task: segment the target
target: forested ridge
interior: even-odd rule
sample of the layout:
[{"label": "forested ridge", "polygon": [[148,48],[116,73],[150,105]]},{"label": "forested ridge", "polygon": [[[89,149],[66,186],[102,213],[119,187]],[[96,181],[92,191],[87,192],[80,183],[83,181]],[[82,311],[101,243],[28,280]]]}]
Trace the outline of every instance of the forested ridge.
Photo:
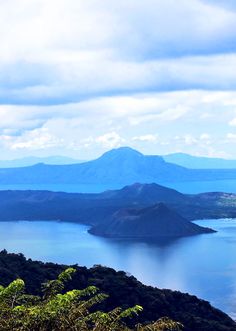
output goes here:
[{"label": "forested ridge", "polygon": [[[130,321],[130,327],[134,327],[137,323],[151,323],[165,316],[170,318],[183,324],[186,331],[231,331],[236,330],[236,323],[225,314],[211,306],[208,302],[201,300],[194,296],[175,291],[167,290],[162,290],[148,286],[143,285],[132,276],[127,276],[125,272],[121,271],[118,272],[112,269],[101,266],[95,266],[89,269],[85,267],[76,266],[71,266],[77,270],[72,279],[65,287],[65,291],[77,289],[83,289],[89,286],[96,286],[103,293],[108,295],[107,299],[99,304],[98,309],[109,311],[118,307],[125,309],[138,305],[143,307],[143,311],[141,312]],[[41,283],[45,283],[46,281],[56,279],[60,273],[68,267],[63,265],[28,260],[21,254],[8,254],[5,250],[0,253],[0,281],[1,285],[6,286],[15,279],[20,278],[24,280],[26,287],[26,293],[36,295],[40,295],[41,291]]]},{"label": "forested ridge", "polygon": [[167,317],[163,317],[152,323],[143,325],[139,323],[133,327],[129,327],[127,321],[144,309],[138,305],[125,309],[117,307],[109,311],[102,311],[97,307],[100,303],[107,299],[108,295],[100,292],[98,288],[94,286],[89,286],[84,289],[65,290],[65,285],[72,280],[74,274],[78,271],[74,268],[69,267],[61,272],[56,279],[47,281],[41,285],[41,295],[34,295],[25,293],[25,282],[18,278],[5,287],[0,285],[0,330],[5,331],[98,331],[164,331],[166,330],[179,331],[183,328],[182,324],[171,320]]}]

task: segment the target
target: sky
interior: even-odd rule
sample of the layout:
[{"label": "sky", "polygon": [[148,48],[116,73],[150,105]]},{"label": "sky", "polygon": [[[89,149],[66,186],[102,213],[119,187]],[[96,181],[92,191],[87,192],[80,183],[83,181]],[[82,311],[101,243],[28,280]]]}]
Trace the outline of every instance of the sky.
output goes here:
[{"label": "sky", "polygon": [[76,0],[0,0],[0,159],[11,159],[33,155],[37,156],[64,155],[86,160],[94,158],[108,150],[122,146],[130,146],[146,154],[163,154],[181,152],[212,157],[236,158],[236,0],[230,0]]}]

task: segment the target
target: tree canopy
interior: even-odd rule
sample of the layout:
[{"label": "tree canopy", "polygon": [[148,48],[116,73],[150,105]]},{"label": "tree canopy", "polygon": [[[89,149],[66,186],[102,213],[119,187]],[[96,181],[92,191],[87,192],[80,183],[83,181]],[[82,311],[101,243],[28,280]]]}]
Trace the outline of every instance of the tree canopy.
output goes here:
[{"label": "tree canopy", "polygon": [[72,276],[77,271],[73,268],[68,268],[60,273],[57,279],[48,281],[42,284],[42,296],[25,294],[25,282],[21,279],[16,279],[7,286],[0,286],[0,330],[5,331],[54,331],[58,330],[65,331],[71,330],[76,331],[129,331],[133,330],[140,331],[153,331],[176,330],[182,330],[182,324],[173,321],[166,317],[160,319],[154,323],[147,325],[137,325],[135,329],[131,329],[126,325],[126,320],[142,311],[142,307],[138,305],[125,309],[118,307],[107,312],[96,310],[96,305],[100,303],[108,297],[106,294],[100,293],[99,289],[95,286],[90,286],[81,290],[76,289],[68,291],[64,291],[66,283],[71,280]]}]

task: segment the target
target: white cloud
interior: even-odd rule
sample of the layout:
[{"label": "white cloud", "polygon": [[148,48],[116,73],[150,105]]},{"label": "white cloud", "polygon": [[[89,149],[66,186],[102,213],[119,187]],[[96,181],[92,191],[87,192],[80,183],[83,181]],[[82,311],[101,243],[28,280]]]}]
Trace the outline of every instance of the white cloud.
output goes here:
[{"label": "white cloud", "polygon": [[156,142],[158,138],[158,136],[153,134],[145,134],[147,135],[136,136],[132,138],[133,141],[148,142]]},{"label": "white cloud", "polygon": [[129,93],[152,90],[177,90],[194,88],[231,89],[236,87],[236,80],[233,69],[236,64],[235,47],[236,29],[236,13],[198,0],[180,0],[176,2],[169,0],[148,0],[143,2],[131,0],[125,1],[103,0],[102,5],[100,0],[32,0],[10,0],[0,2],[0,40],[1,44],[0,63],[0,101],[16,103],[54,103],[78,101],[82,98],[94,95],[106,95],[124,92]]},{"label": "white cloud", "polygon": [[99,136],[95,138],[95,142],[102,145],[103,147],[108,148],[113,148],[120,147],[123,142],[124,144],[125,140],[125,139],[121,137],[118,133],[114,132],[110,132],[103,135]]},{"label": "white cloud", "polygon": [[231,141],[229,142],[236,141],[236,133],[228,133],[227,136],[227,140],[228,142]]},{"label": "white cloud", "polygon": [[119,94],[121,92],[131,94],[136,92],[153,90],[160,91],[164,90],[205,89],[225,90],[236,88],[236,80],[233,69],[236,65],[236,54],[216,56],[215,55],[203,57],[203,56],[187,57],[172,59],[159,59],[140,61],[123,60],[118,58],[113,58],[101,57],[95,53],[92,57],[85,58],[81,60],[79,55],[78,60],[55,63],[44,65],[39,64],[31,65],[23,63],[12,66],[0,65],[1,76],[0,81],[0,100],[15,103],[19,103],[50,104],[74,102],[97,95]]},{"label": "white cloud", "polygon": [[206,141],[204,140],[209,140],[211,137],[208,133],[204,133],[200,135],[200,139]]},{"label": "white cloud", "polygon": [[184,139],[184,143],[187,145],[192,145],[197,143],[197,139],[190,134],[186,134],[183,138]]},{"label": "white cloud", "polygon": [[33,2],[29,0],[22,0],[20,4],[18,0],[1,1],[0,22],[5,29],[1,29],[0,38],[8,47],[2,49],[1,56],[8,60],[14,58],[41,59],[45,53],[52,52],[56,53],[61,50],[76,51],[110,49],[124,56],[137,56],[140,52],[151,55],[155,52],[159,56],[164,54],[171,55],[176,53],[204,51],[212,52],[211,48],[215,46],[215,37],[222,42],[235,35],[235,13],[226,10],[205,4],[197,0],[179,0],[177,4],[171,0],[146,0],[145,3],[132,0],[120,0],[118,4],[115,0],[104,0],[102,4],[99,0],[49,0],[38,0]]},{"label": "white cloud", "polygon": [[[186,91],[179,92],[135,94],[127,96],[120,96],[100,97],[75,103],[50,106],[20,106],[16,105],[6,106],[0,106],[0,144],[3,156],[14,157],[18,151],[27,156],[32,151],[36,153],[65,154],[85,159],[97,156],[108,149],[124,145],[130,145],[151,154],[164,154],[178,150],[196,154],[198,152],[204,154],[209,153],[210,147],[215,149],[215,155],[219,151],[226,150],[227,155],[234,153],[229,141],[223,146],[228,130],[228,124],[235,115],[235,110],[236,92]],[[208,116],[199,116],[207,112]],[[229,99],[231,104],[226,104]]]},{"label": "white cloud", "polygon": [[[174,121],[179,119],[183,117],[187,114],[190,109],[190,108],[178,105],[176,107],[172,108],[168,108],[164,110],[161,110],[159,105],[157,108],[157,104],[161,101],[157,99],[153,101],[153,105],[149,104],[148,106],[152,106],[149,108],[145,108],[147,113],[143,112],[143,114],[139,115],[135,114],[137,115],[134,117],[130,117],[129,120],[131,125],[138,125],[141,123],[153,121],[157,121],[163,122]],[[144,101],[145,103],[145,98]]]},{"label": "white cloud", "polygon": [[1,155],[21,155],[29,153],[65,153],[85,159],[103,152],[107,149],[125,144],[144,149],[149,153],[173,152],[177,149],[183,151],[207,154],[220,152],[225,149],[225,153],[233,154],[232,148],[233,138],[227,137],[230,125],[235,127],[236,83],[235,69],[236,65],[236,8],[232,1],[213,0],[202,1],[198,0],[148,0],[144,1],[128,0],[49,0],[12,0],[0,1],[0,139]]},{"label": "white cloud", "polygon": [[229,123],[230,126],[236,126],[236,118],[233,118]]},{"label": "white cloud", "polygon": [[42,129],[37,129],[30,131],[25,132],[22,136],[14,137],[16,136],[8,136],[6,135],[0,136],[0,141],[8,148],[14,150],[20,150],[24,149],[28,151],[34,150],[47,149],[65,145],[62,138],[58,138],[49,133],[49,131],[45,128],[40,128]]}]

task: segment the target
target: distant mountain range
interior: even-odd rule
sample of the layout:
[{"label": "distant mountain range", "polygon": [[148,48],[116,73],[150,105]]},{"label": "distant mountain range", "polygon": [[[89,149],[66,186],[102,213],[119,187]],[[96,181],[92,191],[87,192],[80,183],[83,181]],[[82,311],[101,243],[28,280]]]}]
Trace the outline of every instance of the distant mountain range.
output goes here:
[{"label": "distant mountain range", "polygon": [[205,157],[193,156],[188,154],[182,153],[175,153],[173,154],[163,155],[163,159],[167,162],[173,163],[187,168],[194,169],[236,169],[236,160],[231,160],[219,158],[213,158]]},{"label": "distant mountain range", "polygon": [[158,156],[144,155],[137,151],[127,147],[111,150],[95,160],[79,164],[59,165],[47,165],[42,163],[27,167],[11,168],[0,169],[0,185],[39,184],[64,184],[103,185],[105,189],[115,187],[119,188],[125,185],[129,185],[136,182],[149,183],[153,182],[162,184],[180,182],[203,181],[229,180],[233,179],[236,180],[236,169],[216,169],[212,170],[206,169],[190,169],[171,163],[165,161],[162,157]]},{"label": "distant mountain range", "polygon": [[[136,184],[127,186],[120,190],[107,191],[99,194],[84,194],[43,191],[0,191],[0,203],[1,221],[26,220],[56,220],[76,222],[86,224],[96,228],[96,234],[102,234],[105,228],[116,236],[113,225],[117,226],[117,231],[126,230],[130,227],[123,227],[122,222],[126,221],[136,215],[136,220],[140,227],[149,227],[149,231],[156,231],[155,237],[158,237],[158,233],[164,235],[166,229],[164,229],[165,223],[169,226],[169,236],[172,234],[192,235],[196,229],[191,226],[185,226],[188,221],[200,219],[215,218],[236,218],[236,195],[223,193],[209,193],[194,195],[186,195],[156,184]],[[210,231],[197,228],[199,233]],[[161,203],[165,205],[161,207],[155,207]],[[141,231],[139,236],[136,234],[134,235],[141,238]],[[153,221],[149,216],[153,215]],[[124,236],[128,236],[127,231]]]},{"label": "distant mountain range", "polygon": [[6,168],[25,167],[30,166],[41,163],[51,165],[61,165],[70,164],[81,163],[85,161],[74,159],[69,157],[61,156],[38,157],[32,156],[28,156],[30,157],[19,158],[21,159],[5,160],[0,160],[0,168]]},{"label": "distant mountain range", "polygon": [[[175,164],[184,167],[192,169],[236,169],[236,160],[225,159],[219,158],[215,158],[196,156],[191,155],[184,153],[175,153],[159,156],[163,158],[166,162]],[[29,156],[24,158],[9,160],[0,160],[0,168],[6,168],[25,167],[34,165],[38,164],[57,165],[65,165],[83,163],[87,161],[74,158],[63,156],[57,156],[41,157]],[[129,149],[127,148],[121,148],[124,149]]]}]

